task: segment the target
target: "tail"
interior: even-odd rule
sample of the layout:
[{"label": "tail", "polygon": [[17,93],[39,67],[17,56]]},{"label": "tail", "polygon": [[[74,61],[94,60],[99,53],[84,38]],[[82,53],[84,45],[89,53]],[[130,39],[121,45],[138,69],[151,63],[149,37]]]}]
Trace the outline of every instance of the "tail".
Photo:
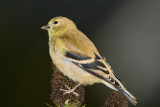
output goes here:
[{"label": "tail", "polygon": [[136,105],[137,103],[136,98],[129,92],[125,89],[116,89],[123,94],[133,105]]},{"label": "tail", "polygon": [[102,84],[104,84],[112,89],[120,92],[134,105],[136,105],[137,104],[136,97],[135,97],[128,91],[127,90],[122,84],[118,78],[117,75],[116,77],[111,77],[113,78],[110,77],[107,82],[107,80],[102,82],[104,83]]}]

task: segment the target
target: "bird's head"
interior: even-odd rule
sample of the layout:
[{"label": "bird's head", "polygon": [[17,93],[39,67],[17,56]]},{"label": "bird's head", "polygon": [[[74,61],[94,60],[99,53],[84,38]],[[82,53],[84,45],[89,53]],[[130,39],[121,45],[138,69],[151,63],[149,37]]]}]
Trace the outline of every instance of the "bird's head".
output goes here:
[{"label": "bird's head", "polygon": [[46,30],[47,30],[49,34],[50,37],[58,33],[61,33],[69,29],[73,29],[77,27],[76,26],[74,23],[75,22],[73,22],[69,19],[65,17],[63,17],[59,16],[61,17],[56,17],[50,20],[47,25],[46,25],[40,28]]}]

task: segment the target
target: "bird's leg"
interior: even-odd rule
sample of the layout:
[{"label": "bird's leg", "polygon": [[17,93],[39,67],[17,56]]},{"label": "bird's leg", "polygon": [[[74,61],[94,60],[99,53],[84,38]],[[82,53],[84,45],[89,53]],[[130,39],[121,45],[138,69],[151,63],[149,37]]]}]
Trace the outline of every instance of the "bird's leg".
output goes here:
[{"label": "bird's leg", "polygon": [[80,82],[79,84],[75,86],[75,87],[71,89],[67,86],[65,84],[65,87],[69,90],[60,89],[60,91],[64,91],[64,95],[67,94],[73,93],[77,98],[79,95],[78,93],[74,92],[81,84]]}]

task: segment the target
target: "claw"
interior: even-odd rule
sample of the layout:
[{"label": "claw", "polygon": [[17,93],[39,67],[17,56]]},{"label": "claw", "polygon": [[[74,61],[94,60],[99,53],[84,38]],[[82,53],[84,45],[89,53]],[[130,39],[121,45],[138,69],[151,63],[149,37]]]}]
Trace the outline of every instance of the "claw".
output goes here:
[{"label": "claw", "polygon": [[63,95],[73,93],[77,98],[79,95],[79,94],[75,92],[74,93],[75,89],[76,89],[82,84],[79,84],[77,85],[73,88],[71,89],[67,86],[65,84],[65,87],[69,90],[61,89],[60,90],[60,91],[64,91]]}]

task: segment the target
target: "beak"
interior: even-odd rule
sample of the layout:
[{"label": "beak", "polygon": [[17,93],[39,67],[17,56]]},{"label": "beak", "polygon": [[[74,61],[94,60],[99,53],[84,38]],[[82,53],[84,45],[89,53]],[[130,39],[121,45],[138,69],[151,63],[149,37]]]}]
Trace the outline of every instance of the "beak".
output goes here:
[{"label": "beak", "polygon": [[50,26],[48,25],[44,25],[46,26],[42,26],[41,29],[48,30],[50,29]]}]

